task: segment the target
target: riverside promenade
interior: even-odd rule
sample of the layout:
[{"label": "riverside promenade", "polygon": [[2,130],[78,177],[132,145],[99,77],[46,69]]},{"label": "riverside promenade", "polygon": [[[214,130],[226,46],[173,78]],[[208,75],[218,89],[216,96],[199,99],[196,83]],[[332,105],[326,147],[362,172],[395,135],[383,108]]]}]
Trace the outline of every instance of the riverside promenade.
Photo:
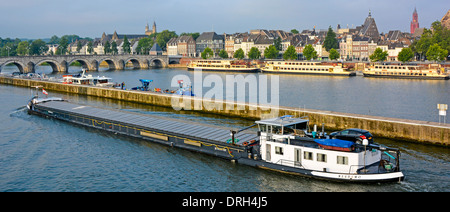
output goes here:
[{"label": "riverside promenade", "polygon": [[320,130],[322,123],[329,130],[340,130],[348,128],[360,128],[368,130],[374,135],[389,138],[441,145],[446,146],[450,146],[450,124],[441,124],[434,122],[421,121],[382,117],[317,110],[286,107],[283,106],[275,107],[254,104],[224,101],[218,101],[196,97],[183,96],[151,92],[122,90],[118,89],[89,86],[65,84],[54,82],[16,78],[0,76],[0,83],[23,87],[40,86],[49,91],[54,91],[93,96],[160,106],[169,107],[176,109],[184,109],[195,110],[201,112],[256,120],[283,115],[308,116],[311,124],[316,124]]}]

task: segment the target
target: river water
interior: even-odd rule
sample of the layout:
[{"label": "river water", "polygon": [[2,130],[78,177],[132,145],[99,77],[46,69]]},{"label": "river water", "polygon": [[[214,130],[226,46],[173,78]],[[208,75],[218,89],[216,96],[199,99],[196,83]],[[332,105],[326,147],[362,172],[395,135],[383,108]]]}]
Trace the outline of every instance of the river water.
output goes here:
[{"label": "river water", "polygon": [[[366,185],[334,183],[278,173],[232,163],[228,161],[209,156],[147,142],[138,139],[121,136],[60,121],[27,114],[24,106],[31,95],[32,89],[5,85],[0,85],[0,134],[0,191],[209,191],[344,191],[450,191],[450,149],[445,147],[397,141],[378,138],[377,142],[400,149],[402,153],[400,160],[402,170],[407,179],[402,183]],[[288,75],[279,75],[280,105],[403,118],[433,121],[437,121],[436,103],[449,103],[450,81],[432,81],[367,79],[360,76],[348,78],[338,77],[319,77]],[[250,125],[251,121],[197,113],[193,111],[175,111],[170,108],[164,108],[100,98],[50,92],[50,96],[59,96],[78,103],[188,120],[237,128]],[[116,81],[125,82],[128,88],[139,85],[138,78],[154,79],[153,87],[169,88],[174,75],[184,75],[193,78],[193,73],[178,69],[151,69],[147,70],[106,71],[95,72],[91,74],[110,76]],[[224,79],[232,73],[205,73],[203,75],[214,74]],[[40,70],[46,73],[48,67],[43,66]]]}]

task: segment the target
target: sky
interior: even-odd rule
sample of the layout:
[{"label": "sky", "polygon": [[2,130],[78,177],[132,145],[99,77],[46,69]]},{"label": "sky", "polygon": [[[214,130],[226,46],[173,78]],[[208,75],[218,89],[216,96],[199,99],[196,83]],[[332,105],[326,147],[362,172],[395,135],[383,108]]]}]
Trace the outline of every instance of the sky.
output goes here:
[{"label": "sky", "polygon": [[60,37],[67,34],[75,34],[83,37],[100,38],[102,33],[111,34],[115,31],[119,34],[144,34],[145,26],[148,22],[151,28],[155,20],[158,32],[167,29],[178,34],[185,32],[204,32],[213,31],[220,33],[248,32],[252,29],[278,29],[288,31],[295,29],[301,31],[305,29],[326,29],[330,26],[334,28],[339,24],[343,28],[362,25],[370,10],[380,32],[386,33],[390,30],[400,30],[409,33],[413,10],[416,6],[418,12],[420,27],[430,28],[432,22],[442,18],[450,8],[450,0],[316,0],[312,1],[296,0],[69,0],[0,0],[0,38],[27,38],[31,39],[46,38],[56,35]]}]

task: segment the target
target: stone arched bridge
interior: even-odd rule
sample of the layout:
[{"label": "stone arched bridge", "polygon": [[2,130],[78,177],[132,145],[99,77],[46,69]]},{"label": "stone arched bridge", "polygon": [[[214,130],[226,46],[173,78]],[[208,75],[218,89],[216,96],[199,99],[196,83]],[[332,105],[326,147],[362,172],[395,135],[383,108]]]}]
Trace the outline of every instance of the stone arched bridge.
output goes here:
[{"label": "stone arched bridge", "polygon": [[82,67],[90,71],[98,71],[99,65],[104,61],[109,65],[109,69],[118,70],[124,69],[125,65],[129,62],[131,62],[135,68],[146,69],[153,66],[160,66],[165,67],[169,64],[169,60],[168,56],[154,55],[56,55],[52,56],[22,56],[4,57],[0,57],[0,72],[5,65],[12,64],[16,65],[21,73],[35,73],[35,67],[45,62],[51,66],[54,72],[67,72],[70,64],[76,61],[80,63]]}]

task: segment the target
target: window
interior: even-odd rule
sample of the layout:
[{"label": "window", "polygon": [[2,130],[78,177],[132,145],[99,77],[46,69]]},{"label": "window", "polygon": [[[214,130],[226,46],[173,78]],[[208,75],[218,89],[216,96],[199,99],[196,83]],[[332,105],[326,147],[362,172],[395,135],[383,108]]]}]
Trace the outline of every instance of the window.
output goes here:
[{"label": "window", "polygon": [[317,153],[317,161],[322,162],[327,162],[327,158],[326,154]]},{"label": "window", "polygon": [[307,160],[313,160],[313,153],[311,152],[306,152],[305,150],[304,155],[304,159]]},{"label": "window", "polygon": [[275,153],[279,155],[283,155],[283,148],[281,147],[275,146]]},{"label": "window", "polygon": [[348,165],[348,157],[344,156],[337,156],[337,164],[346,165]]}]

